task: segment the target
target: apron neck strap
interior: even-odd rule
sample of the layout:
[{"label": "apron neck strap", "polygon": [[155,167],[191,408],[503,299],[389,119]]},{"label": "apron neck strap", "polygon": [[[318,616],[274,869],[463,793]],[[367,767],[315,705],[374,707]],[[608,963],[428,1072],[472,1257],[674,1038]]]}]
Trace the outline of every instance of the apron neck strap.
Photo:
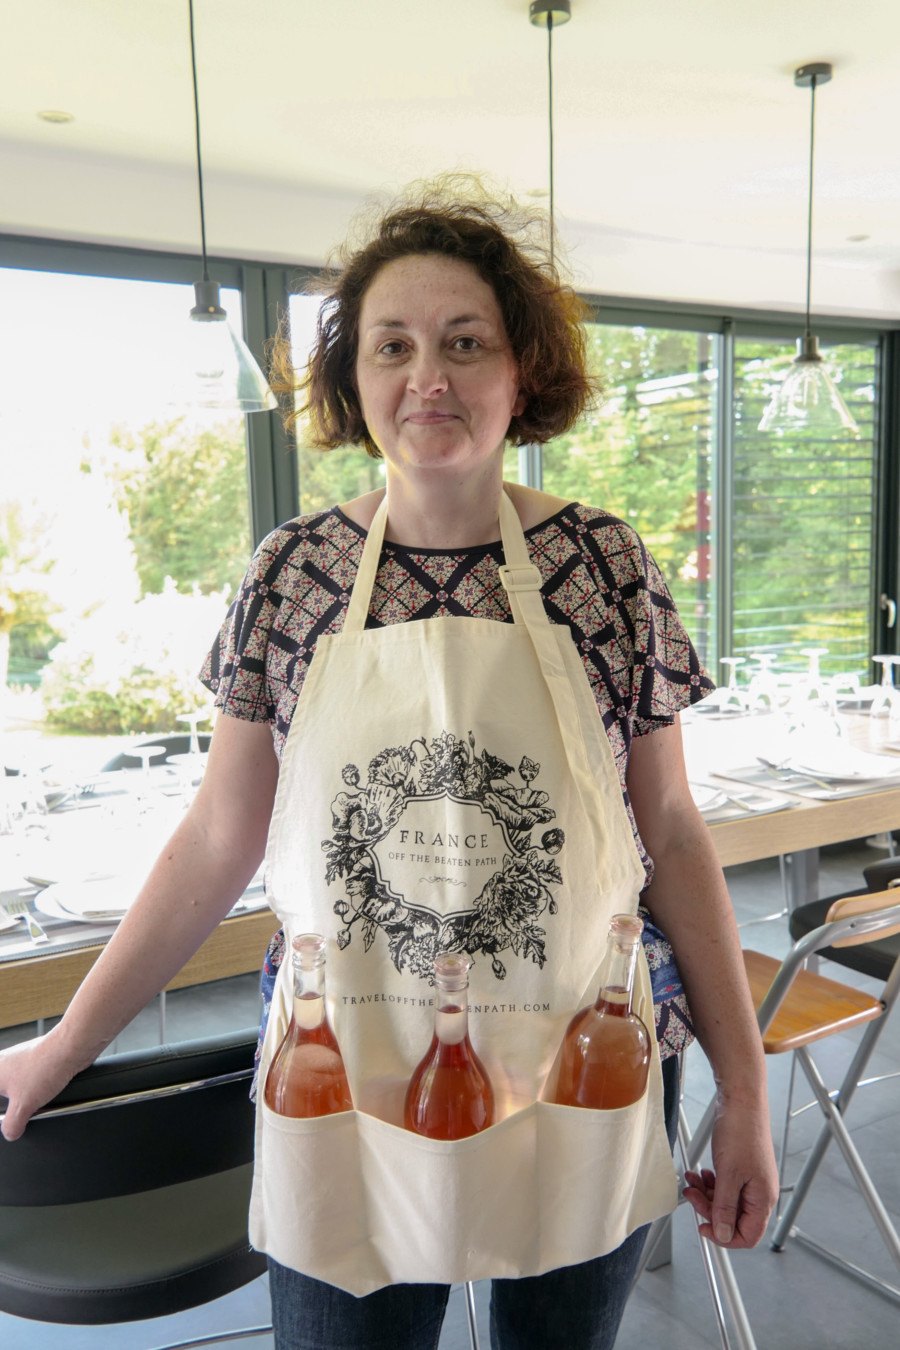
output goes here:
[{"label": "apron neck strap", "polygon": [[[531,563],[523,529],[515,508],[504,489],[500,495],[499,520],[505,563],[499,569],[500,578],[509,595],[514,622],[523,623],[522,602],[525,592],[538,592],[542,583],[539,569]],[[387,517],[387,493],[374,514],[366,539],[343,628],[343,633],[360,632],[364,629],[382,550]],[[543,606],[536,606],[535,617],[543,617]]]},{"label": "apron neck strap", "polygon": [[387,518],[387,492],[375,512],[366,537],[343,628],[343,633],[360,632],[364,629],[381,554]]}]

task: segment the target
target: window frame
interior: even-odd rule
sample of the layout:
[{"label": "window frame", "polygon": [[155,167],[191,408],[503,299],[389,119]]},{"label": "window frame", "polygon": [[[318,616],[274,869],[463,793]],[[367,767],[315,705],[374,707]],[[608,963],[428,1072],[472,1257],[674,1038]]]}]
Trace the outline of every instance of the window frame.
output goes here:
[{"label": "window frame", "polygon": [[[799,336],[803,321],[801,313],[723,307],[591,293],[582,295],[589,322],[704,332],[719,337],[718,448],[715,464],[716,537],[719,542],[720,583],[717,589],[716,631],[721,650],[725,650],[733,632],[729,542],[732,536],[733,360],[736,337],[790,339]],[[899,651],[900,624],[889,629],[881,595],[900,602],[900,321],[870,316],[836,316],[814,315],[813,328],[823,343],[876,340],[877,422],[874,451],[874,514],[870,625],[876,647],[889,653]],[[0,238],[0,267],[139,280],[193,283],[202,273],[199,255],[4,234]],[[254,544],[296,512],[299,495],[296,449],[277,412],[251,414],[246,420],[251,534]],[[241,258],[211,257],[207,262],[211,279],[241,292],[243,337],[261,365],[293,293],[300,293],[320,272],[307,266],[283,267]],[[520,480],[541,487],[541,449],[528,446],[520,454]]]}]

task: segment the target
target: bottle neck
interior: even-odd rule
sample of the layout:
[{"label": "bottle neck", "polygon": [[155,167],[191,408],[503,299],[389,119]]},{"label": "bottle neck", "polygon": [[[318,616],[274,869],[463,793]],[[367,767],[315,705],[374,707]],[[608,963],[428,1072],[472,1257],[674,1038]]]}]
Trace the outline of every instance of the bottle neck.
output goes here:
[{"label": "bottle neck", "polygon": [[304,969],[299,961],[294,961],[293,966],[293,990],[295,998],[325,998],[325,969],[324,962],[310,969]]},{"label": "bottle neck", "polygon": [[437,979],[434,986],[435,1032],[438,1039],[446,1044],[459,1044],[467,1038],[468,1030],[468,987],[467,982],[461,987],[451,987]]},{"label": "bottle neck", "polygon": [[304,969],[300,962],[295,961],[293,967],[293,1014],[295,1022],[305,1031],[313,1030],[326,1020],[325,989],[325,973],[324,962],[310,969]]},{"label": "bottle neck", "polygon": [[631,1012],[636,962],[640,937],[622,936],[611,931],[608,938],[607,950],[600,971],[600,988],[597,1003],[606,1005],[611,1010],[620,1011],[624,1015]]}]

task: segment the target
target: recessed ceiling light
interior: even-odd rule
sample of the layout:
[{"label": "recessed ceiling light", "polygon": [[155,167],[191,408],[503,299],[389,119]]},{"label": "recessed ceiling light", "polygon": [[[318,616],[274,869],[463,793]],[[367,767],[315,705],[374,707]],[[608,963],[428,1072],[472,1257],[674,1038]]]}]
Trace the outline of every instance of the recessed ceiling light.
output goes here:
[{"label": "recessed ceiling light", "polygon": [[66,111],[49,109],[47,110],[40,110],[37,115],[42,120],[56,124],[61,124],[74,121],[74,114]]},{"label": "recessed ceiling light", "polygon": [[856,234],[847,237],[848,242],[866,242],[871,236],[867,234]]}]

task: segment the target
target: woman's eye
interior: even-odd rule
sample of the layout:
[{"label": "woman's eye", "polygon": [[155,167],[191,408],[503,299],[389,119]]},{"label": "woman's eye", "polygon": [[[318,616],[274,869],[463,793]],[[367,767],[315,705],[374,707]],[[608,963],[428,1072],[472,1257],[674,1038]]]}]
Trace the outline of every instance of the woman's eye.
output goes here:
[{"label": "woman's eye", "polygon": [[460,336],[454,340],[453,346],[457,350],[464,352],[473,352],[479,349],[480,345],[479,341],[475,338],[471,336]]},{"label": "woman's eye", "polygon": [[401,354],[403,350],[403,344],[396,340],[392,340],[381,345],[378,349],[378,354],[390,357]]}]

